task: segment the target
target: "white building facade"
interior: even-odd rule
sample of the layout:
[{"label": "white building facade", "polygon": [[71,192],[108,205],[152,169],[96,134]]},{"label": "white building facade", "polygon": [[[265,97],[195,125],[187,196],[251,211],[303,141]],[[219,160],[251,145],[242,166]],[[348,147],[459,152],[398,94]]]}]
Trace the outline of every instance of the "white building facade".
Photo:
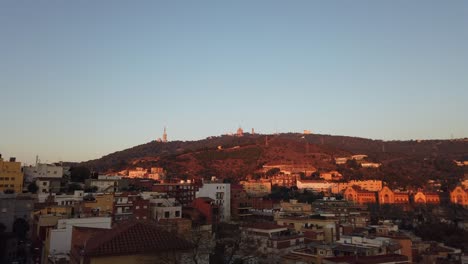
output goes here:
[{"label": "white building facade", "polygon": [[182,216],[182,205],[177,202],[175,198],[170,198],[165,194],[160,194],[158,195],[154,195],[149,199],[150,201],[151,219],[155,220],[181,218]]},{"label": "white building facade", "polygon": [[208,197],[214,200],[217,205],[219,206],[221,214],[220,215],[220,220],[226,222],[230,221],[231,213],[231,203],[230,205],[231,197],[231,189],[229,183],[205,183],[200,188],[196,194],[196,198],[203,197]]},{"label": "white building facade", "polygon": [[58,166],[54,164],[48,164],[38,163],[34,166],[26,166],[21,169],[23,169],[24,177],[26,182],[33,182],[36,178],[40,177],[49,178],[62,178],[64,173],[64,170],[62,166]]},{"label": "white building facade", "polygon": [[[70,250],[71,246],[72,232],[74,226],[79,227],[104,228],[111,229],[112,217],[91,217],[89,218],[58,219],[57,229],[51,229],[47,238],[46,236],[46,251],[44,256],[52,260],[60,256],[65,256],[69,255]],[[48,262],[41,262],[44,263],[50,263]]]}]

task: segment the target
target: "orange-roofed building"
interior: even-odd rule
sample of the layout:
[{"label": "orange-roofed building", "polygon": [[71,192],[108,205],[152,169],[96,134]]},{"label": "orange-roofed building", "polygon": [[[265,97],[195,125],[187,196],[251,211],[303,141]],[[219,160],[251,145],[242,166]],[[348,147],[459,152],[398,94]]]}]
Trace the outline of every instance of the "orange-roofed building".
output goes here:
[{"label": "orange-roofed building", "polygon": [[461,205],[465,207],[467,207],[468,205],[468,189],[465,189],[461,186],[457,186],[450,194],[450,198],[452,203]]},{"label": "orange-roofed building", "polygon": [[376,198],[376,194],[375,192],[365,191],[357,187],[353,186],[349,187],[347,187],[344,193],[344,198],[349,201],[354,201],[355,203],[362,204],[371,203],[375,203],[377,202]]},{"label": "orange-roofed building", "polygon": [[414,195],[414,203],[419,204],[440,204],[440,198],[439,194],[435,193],[427,193],[420,191]]},{"label": "orange-roofed building", "polygon": [[150,263],[185,263],[184,259],[188,260],[190,257],[188,254],[193,247],[191,243],[183,239],[172,233],[163,230],[154,223],[148,222],[130,222],[132,223],[122,224],[110,229],[87,228],[81,227],[74,227],[72,233],[72,238],[70,260],[71,264],[86,263],[106,264],[109,263],[115,264]]},{"label": "orange-roofed building", "polygon": [[409,194],[405,192],[395,192],[386,186],[384,186],[381,191],[378,192],[379,204],[408,204],[409,202]]}]

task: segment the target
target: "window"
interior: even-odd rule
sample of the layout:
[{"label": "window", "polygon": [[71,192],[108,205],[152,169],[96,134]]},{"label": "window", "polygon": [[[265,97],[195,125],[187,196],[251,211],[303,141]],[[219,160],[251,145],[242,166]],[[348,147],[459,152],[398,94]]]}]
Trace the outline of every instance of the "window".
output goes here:
[{"label": "window", "polygon": [[136,205],[136,209],[139,209],[141,207],[137,206]]},{"label": "window", "polygon": [[165,212],[164,216],[165,214],[165,218],[169,218],[170,217],[170,213],[169,212]]},{"label": "window", "polygon": [[47,184],[47,182],[43,182],[43,186],[46,186]]},{"label": "window", "polygon": [[176,217],[180,217],[180,211],[176,211],[175,214]]},{"label": "window", "polygon": [[145,205],[142,207],[145,209],[147,209],[147,206]]},{"label": "window", "polygon": [[11,177],[10,180],[13,181],[16,179],[13,177]]}]

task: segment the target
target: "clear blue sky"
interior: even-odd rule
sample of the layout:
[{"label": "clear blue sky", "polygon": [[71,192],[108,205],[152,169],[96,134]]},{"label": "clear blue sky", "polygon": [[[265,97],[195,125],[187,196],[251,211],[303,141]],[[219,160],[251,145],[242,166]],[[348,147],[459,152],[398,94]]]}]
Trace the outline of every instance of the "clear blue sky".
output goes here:
[{"label": "clear blue sky", "polygon": [[32,162],[37,153],[45,161],[71,160],[78,161],[91,159],[161,137],[164,125],[168,127],[169,140],[190,140],[235,131],[239,125],[248,130],[253,127],[260,133],[299,131],[309,129],[317,133],[357,136],[379,139],[410,139],[468,137],[468,1],[273,1],[111,1],[36,1],[8,0],[0,2],[0,99],[2,112],[0,118],[0,152],[5,156],[17,156],[21,161]]}]

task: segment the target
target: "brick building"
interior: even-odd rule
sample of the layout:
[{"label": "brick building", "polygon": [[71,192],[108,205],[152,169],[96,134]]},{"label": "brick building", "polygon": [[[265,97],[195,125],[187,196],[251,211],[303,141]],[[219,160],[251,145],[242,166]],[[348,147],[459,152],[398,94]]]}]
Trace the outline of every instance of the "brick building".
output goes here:
[{"label": "brick building", "polygon": [[193,183],[184,182],[182,183],[156,183],[151,186],[151,191],[156,192],[162,193],[166,193],[170,197],[174,198],[180,203],[184,206],[190,205],[195,198],[196,193],[198,190],[198,186]]},{"label": "brick building", "polygon": [[113,217],[113,221],[118,222],[123,221],[134,220],[134,219],[138,220],[142,219],[145,220],[150,218],[150,201],[143,199],[140,195],[136,194],[128,193],[115,193],[114,196]]},{"label": "brick building", "polygon": [[346,188],[346,189],[344,193],[344,198],[349,201],[354,201],[354,202],[359,204],[372,203],[376,203],[377,201],[375,192],[367,191],[363,190],[358,187],[354,186]]},{"label": "brick building", "polygon": [[378,192],[379,204],[408,204],[409,202],[409,194],[405,192],[395,192],[386,186],[384,187],[383,187],[381,191]]},{"label": "brick building", "polygon": [[450,192],[450,199],[452,203],[461,205],[466,207],[467,205],[468,207],[468,189],[465,189],[461,186],[457,186],[455,189]]}]

